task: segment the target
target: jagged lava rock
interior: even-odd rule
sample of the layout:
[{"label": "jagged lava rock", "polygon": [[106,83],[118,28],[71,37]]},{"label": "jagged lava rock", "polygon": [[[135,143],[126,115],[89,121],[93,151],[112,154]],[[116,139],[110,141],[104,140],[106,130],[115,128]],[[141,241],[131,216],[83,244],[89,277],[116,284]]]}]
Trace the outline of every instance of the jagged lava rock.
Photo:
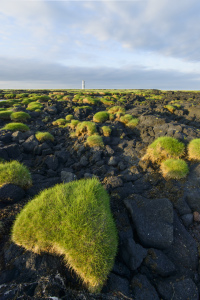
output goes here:
[{"label": "jagged lava rock", "polygon": [[171,203],[167,198],[159,199],[148,199],[143,197],[139,195],[134,195],[132,199],[125,199],[124,202],[131,215],[134,226],[135,225],[137,233],[141,243],[145,247],[151,247],[161,249],[167,248],[172,244],[173,240],[173,207]]}]

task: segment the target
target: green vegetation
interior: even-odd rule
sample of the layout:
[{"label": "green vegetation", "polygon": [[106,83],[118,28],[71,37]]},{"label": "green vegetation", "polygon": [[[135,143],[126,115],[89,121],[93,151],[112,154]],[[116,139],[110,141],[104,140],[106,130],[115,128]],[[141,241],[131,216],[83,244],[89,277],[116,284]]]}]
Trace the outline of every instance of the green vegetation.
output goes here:
[{"label": "green vegetation", "polygon": [[28,121],[26,120],[30,118],[30,115],[28,113],[24,112],[20,111],[22,112],[13,112],[10,117],[11,120],[14,121],[19,121],[23,122]]},{"label": "green vegetation", "polygon": [[37,132],[35,135],[36,139],[41,142],[43,142],[49,140],[53,142],[54,140],[54,139],[53,135],[48,132]]},{"label": "green vegetation", "polygon": [[87,98],[83,98],[83,103],[87,103],[91,105],[98,105],[100,101],[98,100],[100,99],[96,99],[91,97],[85,97]]},{"label": "green vegetation", "polygon": [[76,136],[84,135],[86,134],[90,136],[96,133],[96,127],[95,123],[88,121],[82,121],[84,122],[79,122],[76,128]]},{"label": "green vegetation", "polygon": [[110,113],[109,114],[109,120],[112,121],[115,119],[115,115]]},{"label": "green vegetation", "polygon": [[164,137],[160,137],[155,140],[152,144],[148,146],[146,154],[143,158],[143,160],[148,159],[146,160],[151,160],[153,163],[158,162],[158,163],[166,159],[172,158],[176,158],[177,159],[181,157],[185,154],[185,147],[183,143],[172,137],[168,137],[166,136]]},{"label": "green vegetation", "polygon": [[120,117],[120,122],[124,123],[125,124],[129,123],[133,118],[133,116],[129,114],[125,114],[125,115]]},{"label": "green vegetation", "polygon": [[17,217],[12,229],[12,241],[28,250],[38,253],[47,252],[63,255],[67,263],[80,277],[86,285],[90,292],[100,292],[106,280],[109,273],[113,267],[118,245],[117,232],[116,227],[110,209],[109,198],[108,194],[97,179],[84,179],[54,186],[43,191],[31,201],[26,204],[26,205]]},{"label": "green vegetation", "polygon": [[10,162],[0,163],[0,186],[9,183],[17,185],[23,188],[29,188],[32,184],[31,175],[27,167],[17,161],[12,161]]},{"label": "green vegetation", "polygon": [[111,101],[105,98],[101,98],[103,99],[100,99],[101,103],[102,103],[107,106],[111,106],[114,105],[114,101]]},{"label": "green vegetation", "polygon": [[43,109],[43,105],[41,103],[37,102],[30,102],[28,105],[27,110],[33,111],[37,111],[40,112],[41,110],[42,107]]},{"label": "green vegetation", "polygon": [[165,105],[165,108],[172,113],[177,109],[173,106],[171,105],[170,105]]},{"label": "green vegetation", "polygon": [[80,110],[83,109],[88,109],[92,110],[93,109],[89,106],[76,106],[78,107],[74,107],[74,112],[78,111],[80,108]]},{"label": "green vegetation", "polygon": [[97,112],[93,117],[93,121],[96,122],[101,123],[107,121],[109,118],[109,113],[105,111],[100,111],[102,112]]},{"label": "green vegetation", "polygon": [[112,129],[108,126],[104,126],[102,127],[103,135],[107,137],[111,135]]},{"label": "green vegetation", "polygon": [[71,120],[71,123],[67,124],[69,128],[70,126],[71,129],[75,129],[79,122],[80,124],[80,121],[78,120]]},{"label": "green vegetation", "polygon": [[67,123],[66,119],[62,118],[58,119],[52,122],[52,125],[65,125]]},{"label": "green vegetation", "polygon": [[0,101],[0,107],[5,106],[7,106],[7,101]]},{"label": "green vegetation", "polygon": [[66,121],[70,121],[74,118],[73,115],[67,115],[65,118]]},{"label": "green vegetation", "polygon": [[167,159],[161,163],[160,167],[163,177],[165,177],[167,179],[178,179],[185,178],[189,172],[189,169],[187,164],[184,160],[180,159]]},{"label": "green vegetation", "polygon": [[91,135],[93,136],[89,136],[87,139],[86,144],[90,146],[90,147],[94,147],[98,146],[100,147],[104,147],[104,145],[102,137],[98,135]]},{"label": "green vegetation", "polygon": [[16,99],[24,98],[28,96],[28,93],[21,93],[16,95]]},{"label": "green vegetation", "polygon": [[112,114],[119,113],[125,114],[125,108],[124,108],[120,106],[114,106],[107,111]]},{"label": "green vegetation", "polygon": [[188,146],[188,158],[191,160],[200,160],[200,139],[196,138],[198,139],[195,139],[191,140]]},{"label": "green vegetation", "polygon": [[133,129],[138,125],[139,121],[139,119],[138,118],[134,118],[132,119],[127,123],[126,124],[127,127],[131,129]]},{"label": "green vegetation", "polygon": [[3,128],[0,129],[3,130],[9,130],[14,132],[15,131],[20,131],[24,132],[30,130],[28,126],[22,123],[10,123],[6,124]]},{"label": "green vegetation", "polygon": [[8,99],[12,99],[15,98],[16,94],[12,93],[8,93],[10,94],[6,94],[5,93],[4,98]]},{"label": "green vegetation", "polygon": [[9,120],[11,115],[13,112],[14,111],[8,110],[2,110],[4,111],[0,111],[0,119],[7,120]]}]

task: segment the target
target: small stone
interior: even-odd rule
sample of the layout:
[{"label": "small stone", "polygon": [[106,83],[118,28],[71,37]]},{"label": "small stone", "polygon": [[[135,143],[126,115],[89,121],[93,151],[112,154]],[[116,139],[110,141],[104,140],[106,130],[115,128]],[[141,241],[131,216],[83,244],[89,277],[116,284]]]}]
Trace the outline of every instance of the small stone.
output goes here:
[{"label": "small stone", "polygon": [[77,178],[75,174],[71,173],[72,172],[61,171],[61,180],[65,183],[66,183],[76,180],[76,178]]},{"label": "small stone", "polygon": [[193,217],[195,222],[200,222],[200,216],[199,212],[195,211],[194,213],[193,211]]},{"label": "small stone", "polygon": [[116,157],[112,156],[112,158],[111,156],[108,162],[108,165],[111,166],[116,166],[118,163],[118,159]]}]

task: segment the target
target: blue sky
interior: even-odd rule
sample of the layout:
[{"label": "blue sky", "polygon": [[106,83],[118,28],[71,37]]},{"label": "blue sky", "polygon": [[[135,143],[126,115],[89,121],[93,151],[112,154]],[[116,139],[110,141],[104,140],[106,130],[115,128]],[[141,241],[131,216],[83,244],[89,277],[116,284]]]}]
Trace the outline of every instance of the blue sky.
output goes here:
[{"label": "blue sky", "polygon": [[175,0],[99,1],[47,1],[33,0],[19,1],[1,0],[0,11],[0,89],[7,88],[67,88],[81,88],[81,81],[86,80],[86,88],[130,89],[139,88],[177,89],[187,90],[191,89],[200,90],[200,0]]}]

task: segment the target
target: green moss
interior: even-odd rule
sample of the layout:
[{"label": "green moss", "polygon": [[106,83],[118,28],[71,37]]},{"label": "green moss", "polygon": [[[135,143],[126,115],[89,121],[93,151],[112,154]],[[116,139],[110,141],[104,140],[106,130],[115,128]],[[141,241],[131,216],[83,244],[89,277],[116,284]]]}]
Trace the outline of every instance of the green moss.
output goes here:
[{"label": "green moss", "polygon": [[74,118],[73,115],[68,115],[64,118],[68,121],[70,121]]},{"label": "green moss", "polygon": [[66,125],[72,129],[75,129],[77,126],[79,122],[80,124],[80,121],[78,120],[71,120],[71,123],[70,123]]},{"label": "green moss", "polygon": [[104,98],[100,99],[100,100],[103,104],[107,106],[111,106],[114,105],[114,101],[111,101]]},{"label": "green moss", "polygon": [[14,132],[15,131],[20,131],[24,132],[30,130],[28,126],[22,123],[10,123],[6,124],[3,128],[0,129],[3,130],[9,130]]},{"label": "green moss", "polygon": [[17,161],[12,161],[10,162],[0,163],[0,186],[5,185],[3,184],[11,183],[19,186],[23,188],[29,188],[32,184],[31,176],[29,171],[26,166],[25,166]]},{"label": "green moss", "polygon": [[105,111],[103,111],[96,113],[93,117],[93,121],[96,122],[101,123],[107,121],[109,118],[109,113]]},{"label": "green moss", "polygon": [[25,206],[18,216],[12,229],[12,241],[21,246],[29,250],[39,253],[43,251],[63,255],[68,265],[75,270],[91,292],[100,292],[106,280],[109,273],[113,267],[118,244],[116,227],[110,210],[109,197],[107,193],[96,178],[85,180],[85,179],[64,184],[60,184],[43,191]]},{"label": "green moss", "polygon": [[112,114],[119,113],[120,113],[124,114],[125,112],[125,108],[124,108],[120,106],[114,106],[107,111]]},{"label": "green moss", "polygon": [[76,106],[78,107],[74,107],[74,112],[78,111],[80,108],[80,110],[87,109],[91,110],[93,109],[89,106]]},{"label": "green moss", "polygon": [[0,107],[7,106],[8,102],[6,101],[0,101]]},{"label": "green moss", "polygon": [[11,120],[14,121],[23,121],[21,122],[26,121],[30,118],[30,115],[28,113],[24,112],[20,111],[22,112],[13,112],[10,117]]},{"label": "green moss", "polygon": [[164,136],[166,137],[160,137],[155,140],[152,144],[148,146],[146,155],[142,158],[144,159],[148,159],[152,161],[153,162],[160,162],[166,159],[171,158],[178,158],[182,157],[185,153],[185,147],[183,143],[172,137],[168,137]]},{"label": "green moss", "polygon": [[87,145],[89,145],[91,147],[97,147],[95,146],[104,147],[104,145],[102,137],[98,135],[91,135],[93,136],[89,136],[87,139],[87,143],[86,141]]},{"label": "green moss", "polygon": [[185,178],[189,172],[189,169],[187,164],[184,160],[180,159],[168,159],[164,161],[161,164],[160,168],[163,176],[168,179],[178,179]]},{"label": "green moss", "polygon": [[126,124],[132,120],[133,118],[133,116],[129,114],[125,114],[125,115],[120,117],[120,122],[124,123],[125,124]]},{"label": "green moss", "polygon": [[8,110],[3,110],[5,111],[0,111],[0,119],[7,120],[9,120],[11,115],[13,112],[14,111]]},{"label": "green moss", "polygon": [[126,124],[127,127],[133,129],[138,125],[139,121],[139,119],[138,118],[134,118],[132,119],[127,123]]},{"label": "green moss", "polygon": [[28,105],[27,110],[34,111],[39,110],[40,112],[42,107],[43,109],[43,105],[41,103],[37,102],[30,102]]},{"label": "green moss", "polygon": [[103,135],[107,137],[111,135],[112,129],[108,126],[104,126],[102,127]]},{"label": "green moss", "polygon": [[166,105],[165,108],[172,113],[174,112],[176,108],[174,106],[170,105]]},{"label": "green moss", "polygon": [[76,136],[84,135],[86,134],[90,136],[96,133],[96,127],[95,123],[89,121],[86,121],[78,123],[77,127],[76,128]]},{"label": "green moss", "polygon": [[58,119],[52,122],[52,125],[64,125],[68,122],[63,118],[59,118],[61,119]]},{"label": "green moss", "polygon": [[4,98],[8,99],[12,99],[15,98],[16,94],[12,93],[8,93],[10,94],[6,94],[5,93]]},{"label": "green moss", "polygon": [[196,138],[198,139],[195,139],[191,140],[188,146],[188,156],[190,160],[200,160],[200,139]]},{"label": "green moss", "polygon": [[46,140],[54,141],[54,139],[53,135],[48,132],[37,132],[35,135],[36,139],[41,142],[48,141]]}]

